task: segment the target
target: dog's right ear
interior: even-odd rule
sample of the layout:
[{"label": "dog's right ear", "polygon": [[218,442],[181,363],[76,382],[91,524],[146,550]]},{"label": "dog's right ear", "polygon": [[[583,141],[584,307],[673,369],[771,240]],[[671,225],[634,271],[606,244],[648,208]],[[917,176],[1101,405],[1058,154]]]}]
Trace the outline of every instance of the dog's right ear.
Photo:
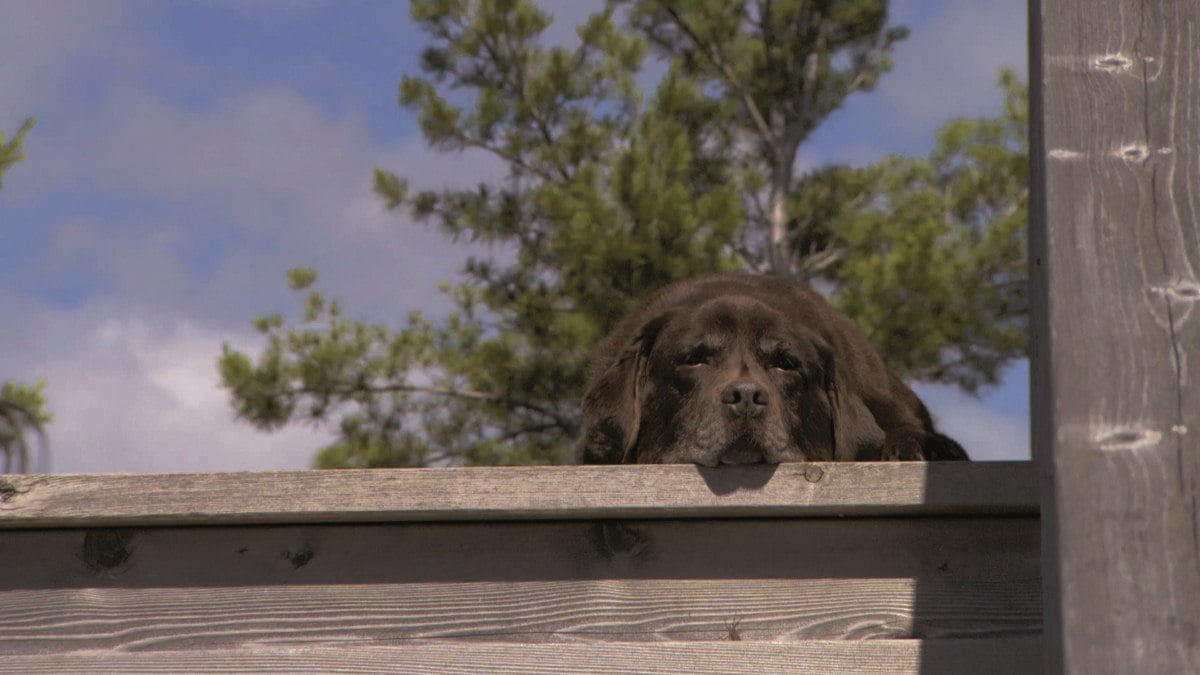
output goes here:
[{"label": "dog's right ear", "polygon": [[609,348],[621,350],[605,365],[599,364],[601,368],[591,379],[583,397],[583,429],[576,446],[576,461],[580,464],[604,464],[635,463],[637,459],[636,445],[641,423],[642,399],[646,386],[648,360],[658,334],[667,322],[668,315],[658,315],[643,324],[632,339],[623,346],[614,345]]}]

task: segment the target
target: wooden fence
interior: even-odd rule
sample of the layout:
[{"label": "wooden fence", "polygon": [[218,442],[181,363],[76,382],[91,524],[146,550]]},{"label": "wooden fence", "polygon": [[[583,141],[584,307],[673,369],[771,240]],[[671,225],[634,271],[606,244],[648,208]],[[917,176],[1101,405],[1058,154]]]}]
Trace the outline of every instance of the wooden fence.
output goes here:
[{"label": "wooden fence", "polygon": [[793,464],[774,467],[589,467],[158,476],[13,476],[0,479],[0,670],[10,672],[379,672],[918,673],[1200,673],[1200,406],[1195,365],[1200,343],[1200,2],[1189,0],[1031,0],[1031,199],[1030,246],[1034,452],[1038,464]]},{"label": "wooden fence", "polygon": [[946,673],[1032,673],[1040,662],[1041,603],[1037,479],[1029,464],[811,464],[703,469],[690,466],[510,468],[184,475],[21,476],[0,478],[0,672],[357,672]]},{"label": "wooden fence", "polygon": [[1031,1],[1031,154],[1030,265],[1034,323],[1031,362],[1034,454],[1043,468],[1047,673],[1200,674],[1200,392],[1197,365],[1200,354],[1200,84],[1200,3],[1195,0],[1035,0]]}]

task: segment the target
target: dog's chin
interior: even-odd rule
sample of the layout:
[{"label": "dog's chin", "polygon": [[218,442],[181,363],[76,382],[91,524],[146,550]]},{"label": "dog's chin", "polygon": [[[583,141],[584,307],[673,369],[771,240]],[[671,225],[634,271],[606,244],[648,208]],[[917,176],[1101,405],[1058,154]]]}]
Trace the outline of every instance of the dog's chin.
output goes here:
[{"label": "dog's chin", "polygon": [[685,444],[661,455],[659,461],[663,463],[689,463],[709,467],[716,467],[724,465],[769,464],[779,464],[786,453],[770,452],[761,442],[751,435],[737,437],[731,441],[723,443],[703,443]]},{"label": "dog's chin", "polygon": [[757,440],[751,437],[740,437],[718,454],[718,464],[727,465],[773,463],[768,461],[768,453]]}]

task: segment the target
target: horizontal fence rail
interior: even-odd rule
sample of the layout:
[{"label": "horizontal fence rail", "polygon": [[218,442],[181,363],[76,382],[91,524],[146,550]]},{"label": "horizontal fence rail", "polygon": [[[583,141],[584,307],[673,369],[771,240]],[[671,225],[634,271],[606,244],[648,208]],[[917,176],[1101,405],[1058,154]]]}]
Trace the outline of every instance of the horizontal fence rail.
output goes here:
[{"label": "horizontal fence rail", "polygon": [[962,463],[879,463],[803,463],[707,468],[688,465],[515,467],[194,474],[0,475],[0,528],[95,526],[196,525],[539,519],[800,517],[839,516],[1037,514],[1039,501],[1036,468],[1028,462]]},{"label": "horizontal fence rail", "polygon": [[946,673],[978,675],[1008,675],[1041,672],[1037,645],[1030,641],[962,641],[934,644],[919,640],[879,640],[868,642],[818,641],[799,643],[724,642],[678,644],[660,643],[593,645],[536,645],[460,644],[451,649],[427,645],[409,645],[394,648],[339,646],[312,648],[257,648],[241,650],[122,653],[116,652],[69,655],[57,658],[8,656],[0,668],[29,675],[85,672],[94,675],[131,675],[141,673],[288,673],[294,675],[351,672],[356,674],[409,672],[430,675],[493,673],[499,675],[544,675],[568,673],[663,675],[762,675],[766,673],[790,673],[802,675],[895,675],[901,673]]},{"label": "horizontal fence rail", "polygon": [[690,466],[546,467],[172,475],[0,475],[0,672],[412,672],[679,672],[1004,673],[1036,671],[1042,645],[1037,470],[1026,463],[942,463],[800,464],[702,469]]}]

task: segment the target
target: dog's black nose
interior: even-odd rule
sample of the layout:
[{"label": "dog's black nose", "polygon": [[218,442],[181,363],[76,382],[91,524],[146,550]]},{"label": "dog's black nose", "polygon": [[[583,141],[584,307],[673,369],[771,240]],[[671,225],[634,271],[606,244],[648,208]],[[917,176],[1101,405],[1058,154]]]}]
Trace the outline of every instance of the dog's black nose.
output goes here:
[{"label": "dog's black nose", "polygon": [[762,413],[768,403],[768,395],[762,386],[752,380],[746,379],[738,379],[726,386],[721,395],[721,402],[736,414],[752,416]]}]

